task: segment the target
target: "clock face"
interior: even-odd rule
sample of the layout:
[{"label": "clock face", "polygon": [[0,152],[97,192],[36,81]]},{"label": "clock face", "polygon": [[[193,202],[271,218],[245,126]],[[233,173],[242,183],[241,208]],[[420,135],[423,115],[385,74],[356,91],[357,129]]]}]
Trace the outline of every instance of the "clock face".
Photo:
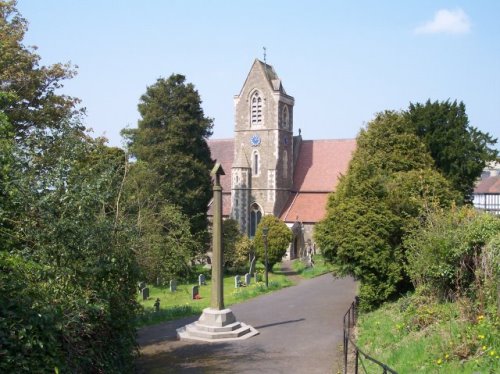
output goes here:
[{"label": "clock face", "polygon": [[252,136],[250,140],[252,146],[256,146],[260,145],[261,141],[260,137],[256,134]]}]

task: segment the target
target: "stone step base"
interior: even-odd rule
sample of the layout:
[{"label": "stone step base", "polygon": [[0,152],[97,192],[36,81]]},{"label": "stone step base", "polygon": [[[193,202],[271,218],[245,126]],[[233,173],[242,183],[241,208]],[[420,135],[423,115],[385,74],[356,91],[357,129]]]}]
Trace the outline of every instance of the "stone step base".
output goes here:
[{"label": "stone step base", "polygon": [[[252,327],[243,323],[235,322],[232,330],[227,330],[227,326],[221,328],[209,327],[210,332],[205,329],[200,329],[200,324],[194,323],[185,326],[177,330],[177,335],[179,339],[183,339],[198,340],[210,342],[220,341],[241,340],[257,335],[258,331]],[[203,328],[208,327],[202,325]]]}]

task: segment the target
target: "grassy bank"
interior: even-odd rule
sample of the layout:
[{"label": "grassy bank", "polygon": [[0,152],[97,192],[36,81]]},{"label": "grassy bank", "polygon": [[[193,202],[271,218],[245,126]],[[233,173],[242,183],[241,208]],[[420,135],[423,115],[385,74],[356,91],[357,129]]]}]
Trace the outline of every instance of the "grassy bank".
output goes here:
[{"label": "grassy bank", "polygon": [[[400,373],[500,373],[500,325],[498,316],[494,314],[480,313],[467,301],[460,301],[452,303],[438,303],[429,298],[410,296],[401,299],[395,303],[389,303],[374,312],[360,315],[358,323],[358,346],[368,354],[385,363]],[[365,363],[368,372],[378,372],[369,363]]]},{"label": "grassy bank", "polygon": [[[200,299],[194,300],[191,297],[191,291],[196,282],[178,285],[176,292],[170,292],[169,286],[148,286],[150,290],[150,299],[143,301],[138,294],[138,300],[143,309],[138,317],[137,322],[138,327],[155,324],[184,317],[201,314],[202,310],[210,305],[211,293],[211,281],[207,278],[207,285],[200,286],[199,291],[200,295]],[[261,281],[256,283],[253,278],[249,286],[237,288],[234,287],[234,275],[229,275],[224,277],[224,302],[225,306],[229,306],[263,294],[268,293],[286,287],[291,286],[292,282],[285,276],[280,274],[269,273],[269,288],[266,288],[263,281],[262,268],[258,265],[257,270],[260,275]],[[160,312],[154,312],[154,303],[158,297],[160,300]],[[281,264],[276,264],[278,270]]]}]

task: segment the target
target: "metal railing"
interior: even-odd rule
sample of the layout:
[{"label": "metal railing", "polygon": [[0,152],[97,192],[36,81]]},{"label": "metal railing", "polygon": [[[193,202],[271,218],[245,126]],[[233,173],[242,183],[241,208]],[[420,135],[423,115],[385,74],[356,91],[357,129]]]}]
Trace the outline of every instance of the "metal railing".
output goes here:
[{"label": "metal railing", "polygon": [[397,374],[397,372],[389,367],[360,350],[351,338],[351,329],[356,324],[358,313],[359,298],[357,296],[344,316],[343,323],[343,342],[344,374],[348,374],[348,368],[349,344],[353,347],[354,351],[354,374],[358,374],[359,366],[363,367],[364,373],[368,373],[363,360],[367,360],[379,366],[383,370],[382,373],[385,374],[389,373],[393,374]]}]

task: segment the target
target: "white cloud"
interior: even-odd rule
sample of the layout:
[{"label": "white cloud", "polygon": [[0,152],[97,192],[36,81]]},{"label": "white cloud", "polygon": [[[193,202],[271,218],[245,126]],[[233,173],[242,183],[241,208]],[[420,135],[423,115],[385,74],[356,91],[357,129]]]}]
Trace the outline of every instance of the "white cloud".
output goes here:
[{"label": "white cloud", "polygon": [[471,26],[468,15],[460,8],[455,10],[441,9],[436,12],[433,20],[421,26],[418,27],[413,31],[417,34],[433,34],[437,33],[456,34],[467,34],[470,30]]}]

